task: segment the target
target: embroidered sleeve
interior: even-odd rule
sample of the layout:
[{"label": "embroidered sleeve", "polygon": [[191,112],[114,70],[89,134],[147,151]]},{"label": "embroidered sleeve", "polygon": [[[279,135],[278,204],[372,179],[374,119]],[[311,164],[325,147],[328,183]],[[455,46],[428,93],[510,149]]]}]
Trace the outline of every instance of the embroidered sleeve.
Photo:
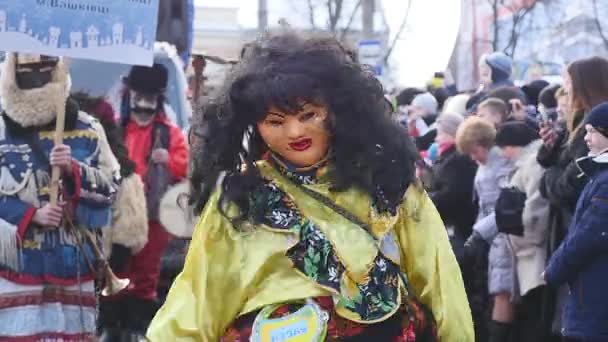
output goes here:
[{"label": "embroidered sleeve", "polygon": [[110,223],[111,214],[110,209],[115,197],[120,168],[118,163],[115,157],[112,153],[102,126],[97,121],[93,121],[91,125],[98,137],[98,147],[93,156],[89,161],[74,161],[73,166],[73,181],[69,183],[66,188],[70,199],[74,203],[76,208],[75,212],[78,223],[87,227],[94,228],[98,228],[106,226]]}]

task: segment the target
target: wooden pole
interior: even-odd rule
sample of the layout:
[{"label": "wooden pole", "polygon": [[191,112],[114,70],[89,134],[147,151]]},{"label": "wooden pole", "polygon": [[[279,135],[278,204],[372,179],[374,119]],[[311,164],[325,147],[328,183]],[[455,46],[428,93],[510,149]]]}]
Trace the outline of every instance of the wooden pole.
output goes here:
[{"label": "wooden pole", "polygon": [[[65,123],[66,98],[62,96],[61,98],[56,99],[56,125],[54,137],[54,145],[57,146],[63,144],[63,139]],[[54,166],[52,168],[50,190],[50,203],[54,205],[58,205],[59,195],[59,184],[61,176],[61,168]]]}]

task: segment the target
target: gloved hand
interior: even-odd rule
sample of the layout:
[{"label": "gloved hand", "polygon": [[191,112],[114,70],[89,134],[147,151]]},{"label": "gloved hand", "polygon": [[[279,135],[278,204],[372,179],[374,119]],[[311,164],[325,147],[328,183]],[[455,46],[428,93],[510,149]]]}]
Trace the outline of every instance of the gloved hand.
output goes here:
[{"label": "gloved hand", "polygon": [[110,266],[114,272],[126,272],[131,255],[131,249],[116,243],[112,245],[112,253],[109,262]]},{"label": "gloved hand", "polygon": [[464,245],[464,260],[471,260],[473,259],[482,252],[485,251],[488,244],[478,232],[474,230],[473,232],[465,242]]}]

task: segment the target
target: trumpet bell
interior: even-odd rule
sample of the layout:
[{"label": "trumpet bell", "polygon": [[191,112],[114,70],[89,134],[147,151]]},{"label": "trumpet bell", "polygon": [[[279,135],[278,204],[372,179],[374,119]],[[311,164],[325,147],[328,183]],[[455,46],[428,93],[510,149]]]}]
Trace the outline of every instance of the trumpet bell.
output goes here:
[{"label": "trumpet bell", "polygon": [[102,296],[111,296],[117,294],[127,288],[130,284],[130,280],[128,279],[124,279],[118,278],[114,276],[114,277],[108,279],[106,286],[102,289],[102,293],[101,291]]}]

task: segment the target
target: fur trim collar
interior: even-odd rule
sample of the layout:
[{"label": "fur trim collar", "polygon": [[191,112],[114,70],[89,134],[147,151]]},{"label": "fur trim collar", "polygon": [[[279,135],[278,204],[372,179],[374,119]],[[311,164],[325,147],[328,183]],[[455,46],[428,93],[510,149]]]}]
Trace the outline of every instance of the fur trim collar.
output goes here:
[{"label": "fur trim collar", "polygon": [[23,90],[18,87],[15,80],[16,64],[16,55],[10,52],[2,66],[2,72],[0,76],[0,87],[2,95],[2,106],[8,116],[15,122],[24,127],[44,126],[52,122],[56,116],[56,107],[55,103],[57,98],[67,98],[69,94],[70,83],[67,66],[64,60],[61,58],[53,74],[52,82],[41,88],[28,90]]}]

